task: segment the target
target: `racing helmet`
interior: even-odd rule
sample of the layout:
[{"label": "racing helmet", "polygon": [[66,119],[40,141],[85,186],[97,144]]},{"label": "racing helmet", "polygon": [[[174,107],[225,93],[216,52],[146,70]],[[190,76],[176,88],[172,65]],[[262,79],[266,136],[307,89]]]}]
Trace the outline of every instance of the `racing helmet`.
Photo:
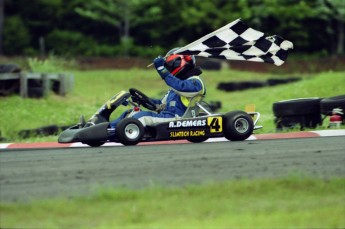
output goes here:
[{"label": "racing helmet", "polygon": [[166,54],[165,65],[169,72],[178,78],[183,80],[187,78],[184,74],[195,67],[195,59],[194,55],[188,55],[174,54],[174,52],[181,48],[178,47],[173,49],[172,49]]}]

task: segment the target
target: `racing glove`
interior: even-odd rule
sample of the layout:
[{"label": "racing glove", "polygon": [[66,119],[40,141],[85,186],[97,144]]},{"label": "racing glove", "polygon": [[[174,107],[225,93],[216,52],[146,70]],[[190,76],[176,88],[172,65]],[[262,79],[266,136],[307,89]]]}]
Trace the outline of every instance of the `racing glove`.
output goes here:
[{"label": "racing glove", "polygon": [[158,113],[159,113],[164,110],[165,110],[166,106],[166,104],[156,104],[156,110],[154,110]]},{"label": "racing glove", "polygon": [[165,59],[159,56],[156,58],[155,58],[153,62],[156,69],[159,74],[164,81],[165,77],[167,77],[170,73],[165,67],[164,65]]}]

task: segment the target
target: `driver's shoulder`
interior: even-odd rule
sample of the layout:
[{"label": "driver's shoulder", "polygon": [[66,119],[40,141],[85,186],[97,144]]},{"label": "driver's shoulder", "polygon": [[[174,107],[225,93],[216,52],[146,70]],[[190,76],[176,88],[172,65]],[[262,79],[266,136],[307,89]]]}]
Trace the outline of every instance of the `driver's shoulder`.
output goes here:
[{"label": "driver's shoulder", "polygon": [[196,83],[200,85],[203,90],[205,89],[205,85],[204,82],[200,76],[192,76],[190,77],[186,80],[190,80],[190,82],[192,82],[193,84],[197,84]]},{"label": "driver's shoulder", "polygon": [[187,80],[191,82],[201,82],[199,83],[204,84],[203,79],[199,76],[192,76],[187,79]]}]

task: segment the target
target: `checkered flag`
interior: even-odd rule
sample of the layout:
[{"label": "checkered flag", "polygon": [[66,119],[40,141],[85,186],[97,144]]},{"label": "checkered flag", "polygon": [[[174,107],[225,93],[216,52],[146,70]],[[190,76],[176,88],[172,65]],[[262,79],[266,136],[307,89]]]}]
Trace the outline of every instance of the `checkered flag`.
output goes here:
[{"label": "checkered flag", "polygon": [[174,52],[176,54],[195,55],[210,58],[249,61],[271,63],[278,66],[282,65],[287,58],[289,50],[294,48],[292,42],[285,40],[281,37],[276,35],[270,36],[265,36],[265,34],[261,32],[248,27],[244,22],[238,19],[225,26],[209,34],[186,46],[181,48]]}]

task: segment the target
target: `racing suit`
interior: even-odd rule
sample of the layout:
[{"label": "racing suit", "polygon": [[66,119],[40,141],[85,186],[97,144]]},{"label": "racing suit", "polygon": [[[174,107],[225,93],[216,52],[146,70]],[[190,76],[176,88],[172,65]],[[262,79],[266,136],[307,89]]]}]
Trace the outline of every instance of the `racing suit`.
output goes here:
[{"label": "racing suit", "polygon": [[[151,99],[153,103],[155,103],[158,109],[156,110],[159,112],[151,111],[141,111],[136,113],[131,117],[138,119],[144,126],[159,122],[173,120],[177,117],[181,117],[185,112],[187,108],[190,98],[191,98],[197,95],[206,95],[206,89],[202,80],[198,75],[202,73],[200,68],[195,68],[187,74],[191,75],[186,80],[182,80],[169,73],[163,78],[162,78],[165,82],[170,88],[165,96],[161,100],[157,99]],[[125,111],[120,117],[110,123],[110,128],[116,128],[116,124],[128,115],[129,111]]]},{"label": "racing suit", "polygon": [[[185,80],[181,80],[171,74],[163,78],[167,85],[171,87],[168,91],[166,95],[161,100],[157,99],[151,99],[152,102],[155,103],[158,109],[159,113],[152,111],[141,111],[135,114],[131,117],[138,119],[144,126],[159,122],[172,120],[177,117],[181,117],[185,112],[189,103],[189,99],[197,95],[205,95],[206,89],[202,80],[199,76],[191,76]],[[117,123],[128,115],[129,111],[125,111],[119,118],[109,123],[111,128],[116,128]]]}]

